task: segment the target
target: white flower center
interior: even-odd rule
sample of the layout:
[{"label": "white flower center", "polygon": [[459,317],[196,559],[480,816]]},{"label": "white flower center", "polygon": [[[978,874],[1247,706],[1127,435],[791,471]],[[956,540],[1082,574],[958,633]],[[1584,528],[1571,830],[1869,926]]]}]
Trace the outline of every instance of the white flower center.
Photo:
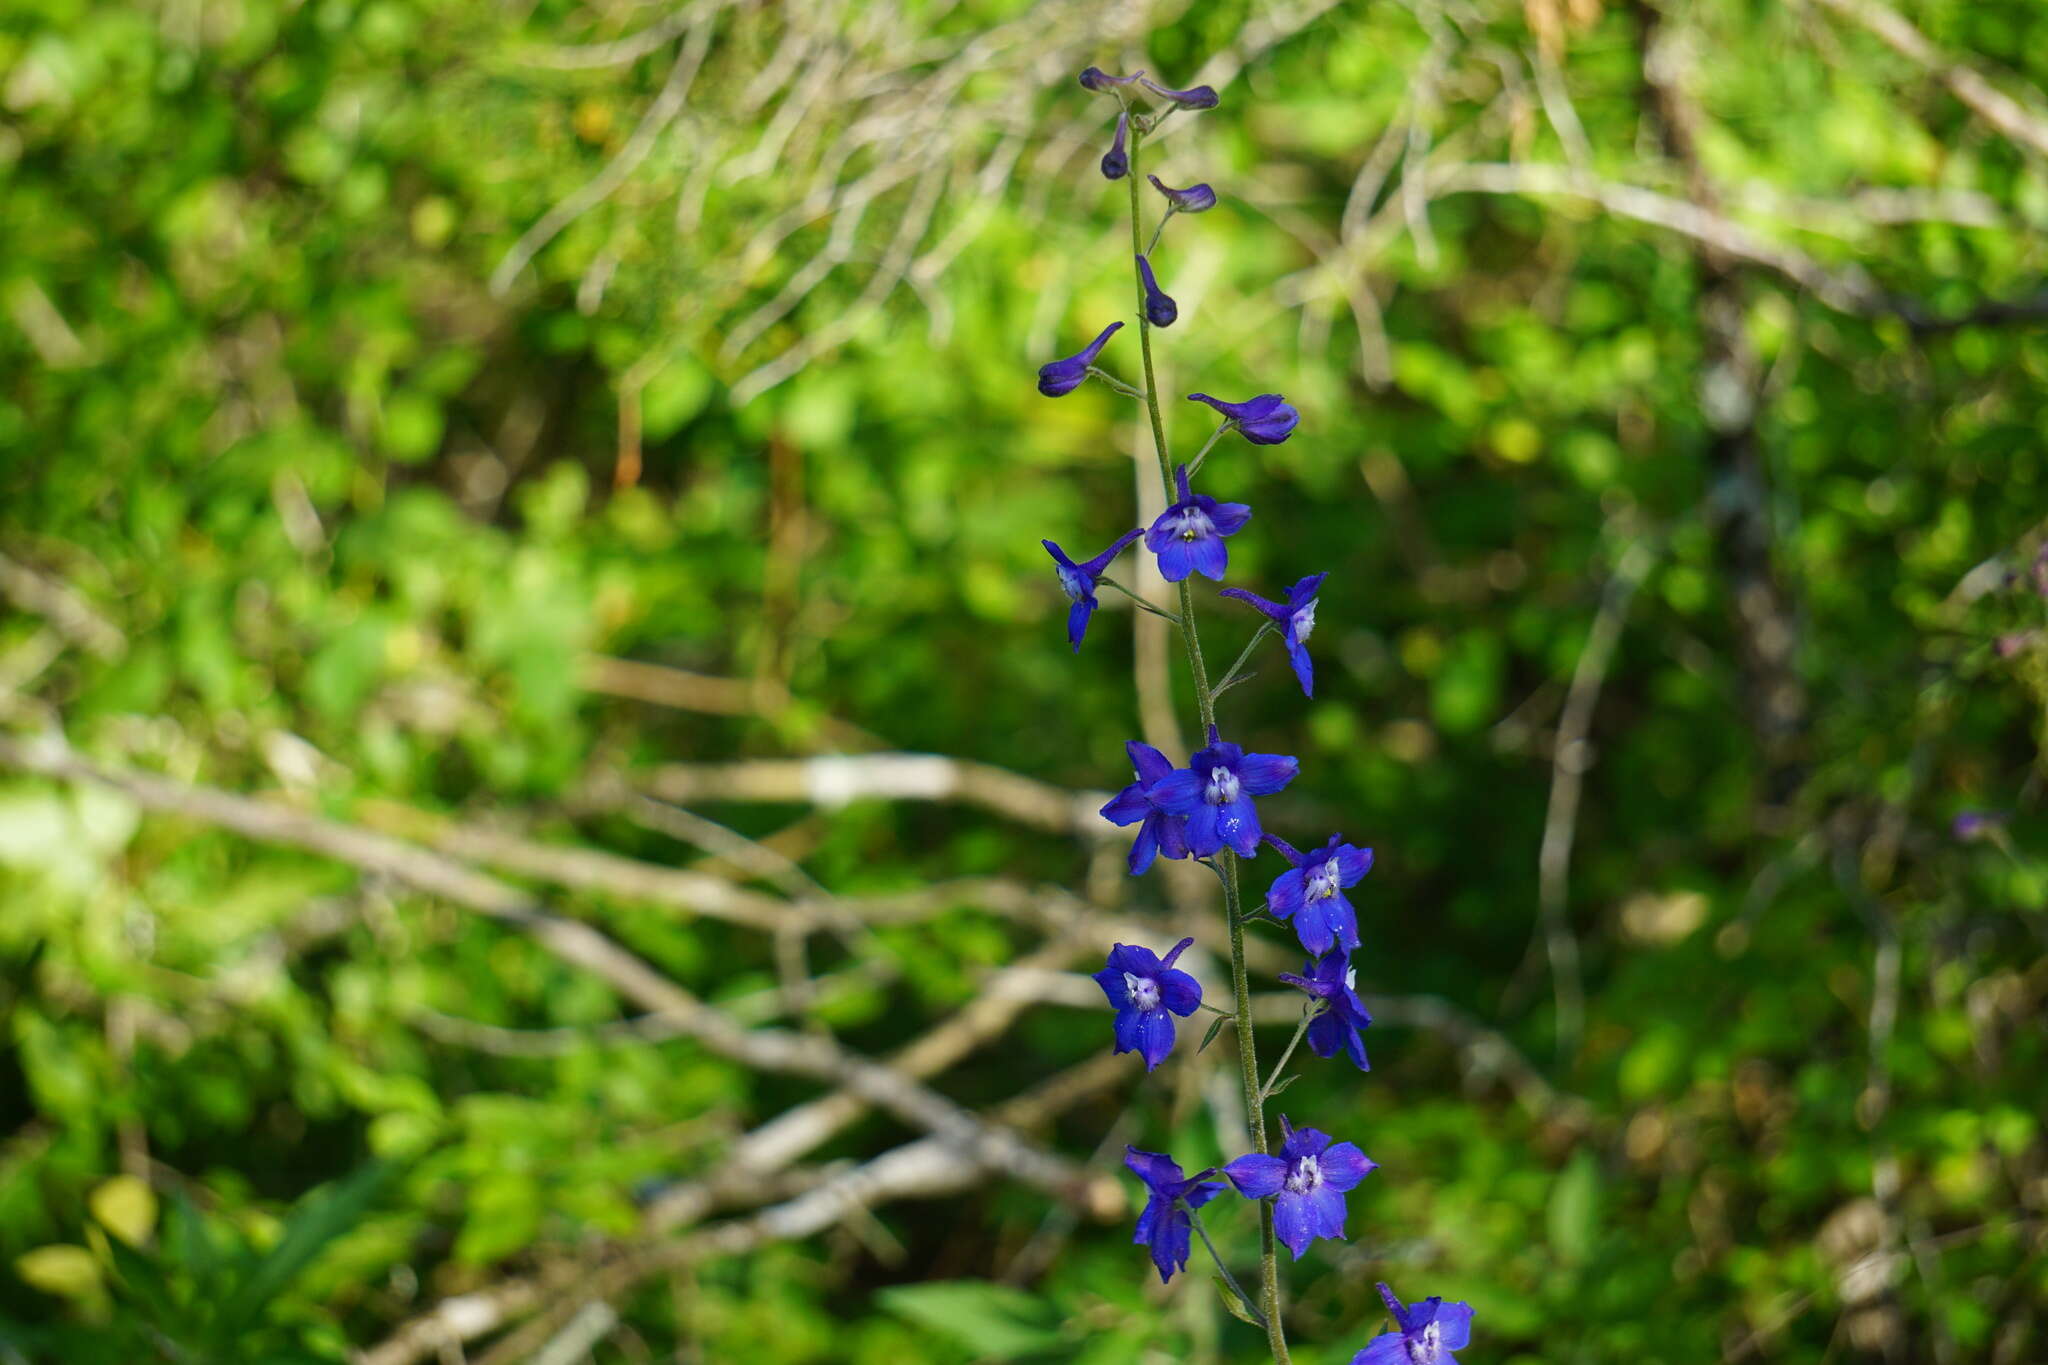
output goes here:
[{"label": "white flower center", "polygon": [[1310,901],[1334,897],[1339,891],[1339,872],[1336,859],[1332,858],[1319,863],[1305,878],[1305,895]]},{"label": "white flower center", "polygon": [[1443,1356],[1440,1323],[1433,1321],[1425,1326],[1419,1336],[1411,1337],[1406,1341],[1407,1352],[1413,1365],[1435,1365]]},{"label": "white flower center", "polygon": [[1308,642],[1314,630],[1316,617],[1316,599],[1311,599],[1308,603],[1296,611],[1291,618],[1291,624],[1297,641],[1301,643]]},{"label": "white flower center", "polygon": [[1085,600],[1091,593],[1093,585],[1089,577],[1079,570],[1060,565],[1056,566],[1059,582],[1066,595],[1073,601],[1078,602]]},{"label": "white flower center", "polygon": [[1188,507],[1179,512],[1175,520],[1176,534],[1185,541],[1193,541],[1210,537],[1214,531],[1213,523],[1207,513],[1196,507]]},{"label": "white flower center", "polygon": [[1205,796],[1206,802],[1216,805],[1226,805],[1238,799],[1240,792],[1240,782],[1237,774],[1226,767],[1218,765],[1212,768]]},{"label": "white flower center", "polygon": [[1356,968],[1348,965],[1345,974],[1345,985],[1347,989],[1355,991],[1356,981]]},{"label": "white flower center", "polygon": [[1161,993],[1157,980],[1141,977],[1125,972],[1124,980],[1129,998],[1133,1006],[1141,1012],[1149,1012],[1160,1007]]},{"label": "white flower center", "polygon": [[1286,1190],[1298,1193],[1314,1192],[1323,1182],[1323,1177],[1317,1157],[1313,1155],[1304,1155],[1298,1159],[1284,1181]]}]

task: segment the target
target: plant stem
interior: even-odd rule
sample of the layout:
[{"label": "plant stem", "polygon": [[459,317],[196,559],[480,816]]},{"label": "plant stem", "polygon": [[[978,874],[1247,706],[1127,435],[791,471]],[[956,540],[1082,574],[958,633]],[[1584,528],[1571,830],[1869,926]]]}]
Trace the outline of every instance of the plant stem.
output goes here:
[{"label": "plant stem", "polygon": [[1196,474],[1207,455],[1224,433],[1230,430],[1235,423],[1227,420],[1217,428],[1203,445],[1188,466],[1188,472],[1191,479]]},{"label": "plant stem", "polygon": [[1260,1090],[1261,1104],[1274,1093],[1274,1088],[1292,1055],[1305,1035],[1309,1023],[1322,1011],[1321,1002],[1314,1002],[1303,1011],[1303,1015],[1292,1038],[1276,1063],[1264,1086]]},{"label": "plant stem", "polygon": [[1134,387],[1126,384],[1101,369],[1092,366],[1087,369],[1087,376],[1094,378],[1122,395],[1145,400],[1147,395]]},{"label": "plant stem", "polygon": [[[1242,1087],[1253,1146],[1261,1154],[1269,1153],[1252,1023],[1250,990],[1244,951],[1244,927],[1236,853],[1226,848],[1221,854],[1220,872],[1230,933],[1236,1040]],[[1292,1365],[1281,1322],[1273,1204],[1260,1199],[1261,1299],[1268,1344],[1276,1365]],[[1133,269],[1146,399],[1163,484],[1169,504],[1174,496],[1171,462],[1160,405],[1142,280],[1134,259]],[[1214,702],[1200,645],[1190,582],[1185,578],[1179,583],[1180,621],[1204,732],[1214,725]],[[1129,141],[1129,188],[1132,244],[1135,257],[1142,239],[1142,214],[1138,189],[1143,130],[1134,127]]]},{"label": "plant stem", "polygon": [[1167,223],[1171,218],[1176,210],[1170,206],[1156,226],[1153,234],[1144,254],[1149,258],[1156,249]]},{"label": "plant stem", "polygon": [[1217,683],[1211,694],[1213,696],[1219,694],[1236,680],[1239,671],[1249,659],[1255,648],[1264,637],[1274,629],[1270,621],[1262,621],[1260,626],[1221,681]]},{"label": "plant stem", "polygon": [[1191,1223],[1211,1257],[1221,1277],[1238,1298],[1255,1321],[1262,1327],[1268,1323],[1266,1317],[1257,1304],[1238,1283],[1217,1252],[1198,1213],[1184,1199],[1175,1201],[1179,1207],[1188,1214]]},{"label": "plant stem", "polygon": [[1098,583],[1112,588],[1132,599],[1137,606],[1178,625],[1180,620],[1178,616],[1157,607],[1110,577],[1104,576],[1097,579]]}]

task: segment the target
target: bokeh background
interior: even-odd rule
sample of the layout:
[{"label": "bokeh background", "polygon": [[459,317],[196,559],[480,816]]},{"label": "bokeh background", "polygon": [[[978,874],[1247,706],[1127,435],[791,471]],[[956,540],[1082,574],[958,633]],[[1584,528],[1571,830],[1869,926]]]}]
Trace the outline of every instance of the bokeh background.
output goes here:
[{"label": "bokeh background", "polygon": [[[2048,883],[2038,764],[2048,672],[2039,548],[2048,434],[2048,13],[2026,0],[1309,0],[1293,3],[263,0],[25,1],[0,12],[0,1350],[5,1361],[1220,1362],[1263,1358],[1200,1272],[1162,1289],[1130,1237],[1125,1141],[1205,1164],[1242,1149],[1229,1036],[1144,1077],[1085,977],[1111,941],[1201,940],[1190,961],[1214,984],[1223,932],[1206,874],[1130,877],[1092,806],[1125,780],[1123,740],[1183,741],[1192,707],[1164,635],[1112,594],[1078,658],[1040,537],[1091,553],[1158,503],[1137,406],[1097,387],[1045,401],[1031,372],[1131,309],[1123,193],[1096,173],[1112,106],[1073,84],[1085,64],[1217,85],[1222,108],[1169,122],[1149,161],[1171,183],[1212,182],[1222,206],[1171,225],[1157,260],[1182,319],[1160,338],[1166,391],[1285,392],[1305,419],[1286,445],[1219,449],[1209,491],[1256,505],[1232,577],[1268,591],[1325,568],[1313,702],[1270,654],[1224,706],[1248,746],[1300,754],[1304,774],[1268,817],[1299,844],[1339,829],[1378,852],[1361,904],[1374,1071],[1312,1064],[1283,1104],[1382,1163],[1352,1202],[1351,1236],[1288,1268],[1297,1361],[1344,1363],[1381,1322],[1373,1281],[1476,1305],[1475,1361],[2037,1361],[2048,1353],[2048,1147],[2042,1134]],[[926,1138],[915,1106],[938,1094],[1027,1143],[1032,1168]],[[1299,960],[1270,930],[1253,951],[1275,1048],[1294,1011],[1270,978]],[[1209,1218],[1225,1255],[1249,1264],[1254,1220],[1232,1199]],[[1204,596],[1213,668],[1236,652],[1249,618]],[[1136,378],[1130,332],[1105,360]]]}]

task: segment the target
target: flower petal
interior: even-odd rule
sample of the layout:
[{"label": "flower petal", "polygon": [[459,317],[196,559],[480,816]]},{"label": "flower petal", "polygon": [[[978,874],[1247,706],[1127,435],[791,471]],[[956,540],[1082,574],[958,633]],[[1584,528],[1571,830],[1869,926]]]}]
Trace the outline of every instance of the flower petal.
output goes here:
[{"label": "flower petal", "polygon": [[1151,1189],[1160,1189],[1179,1184],[1184,1178],[1181,1166],[1167,1155],[1148,1151],[1127,1145],[1125,1159],[1125,1165]]},{"label": "flower petal", "polygon": [[1243,791],[1252,796],[1270,795],[1284,789],[1299,772],[1299,760],[1292,756],[1254,753],[1245,755],[1237,768]]},{"label": "flower petal", "polygon": [[1199,805],[1206,804],[1201,800],[1202,778],[1191,768],[1173,770],[1147,787],[1146,794],[1149,800],[1161,810],[1178,815],[1191,815]]},{"label": "flower petal", "polygon": [[1300,1193],[1283,1189],[1275,1201],[1274,1216],[1275,1232],[1280,1241],[1289,1248],[1298,1261],[1314,1237],[1314,1215],[1306,1197]]},{"label": "flower petal", "polygon": [[[1196,559],[1193,546],[1214,546],[1220,552],[1221,542],[1213,538],[1190,542],[1175,536],[1162,545],[1154,547],[1159,571],[1163,579],[1170,583],[1180,582],[1196,571],[1209,572]],[[1211,577],[1220,578],[1222,570],[1218,569]]]},{"label": "flower petal", "polygon": [[1140,826],[1139,832],[1127,856],[1127,863],[1130,874],[1134,876],[1143,875],[1154,862],[1159,851],[1157,834],[1158,820],[1148,816]]},{"label": "flower petal", "polygon": [[1252,606],[1266,616],[1276,621],[1285,621],[1291,613],[1291,609],[1240,588],[1225,588],[1220,591],[1219,596],[1239,599]]},{"label": "flower petal", "polygon": [[1276,1194],[1282,1188],[1287,1170],[1287,1163],[1278,1157],[1254,1152],[1238,1157],[1221,1169],[1239,1194],[1247,1198],[1262,1198]]},{"label": "flower petal", "polygon": [[1262,833],[1255,805],[1248,796],[1241,795],[1236,799],[1221,806],[1205,805],[1205,809],[1214,811],[1216,835],[1219,845],[1227,845],[1247,860],[1256,856]]},{"label": "flower petal", "polygon": [[1349,1142],[1340,1142],[1331,1146],[1320,1155],[1319,1162],[1324,1179],[1328,1186],[1340,1192],[1347,1192],[1356,1187],[1377,1165],[1354,1144]]},{"label": "flower petal", "polygon": [[1188,848],[1195,857],[1208,857],[1222,849],[1223,841],[1218,829],[1218,807],[1209,803],[1197,801],[1187,818],[1186,837]]},{"label": "flower petal", "polygon": [[[1221,536],[1210,535],[1183,542],[1187,551],[1186,562],[1194,571],[1214,581],[1221,581],[1227,569],[1227,548]],[[1162,554],[1161,563],[1165,562]]]},{"label": "flower petal", "polygon": [[1068,637],[1074,653],[1078,654],[1090,619],[1098,604],[1096,598],[1090,597],[1071,604],[1068,619]]},{"label": "flower petal", "polygon": [[1435,1320],[1439,1324],[1442,1346],[1449,1351],[1462,1349],[1469,1344],[1473,1310],[1468,1303],[1457,1301],[1443,1304],[1436,1313]]},{"label": "flower petal", "polygon": [[1158,838],[1161,855],[1174,860],[1186,859],[1189,854],[1185,833],[1186,821],[1184,817],[1161,812],[1153,823]]},{"label": "flower petal", "polygon": [[1144,533],[1143,528],[1135,528],[1121,536],[1107,548],[1092,558],[1075,567],[1093,578],[1099,578],[1111,562],[1133,541]]},{"label": "flower petal", "polygon": [[1253,511],[1248,504],[1236,503],[1217,503],[1208,513],[1218,536],[1229,536],[1241,530],[1251,517]]},{"label": "flower petal", "polygon": [[1136,775],[1142,783],[1149,783],[1162,778],[1172,771],[1172,765],[1159,750],[1141,741],[1132,740],[1126,742],[1126,750]]},{"label": "flower petal", "polygon": [[1099,814],[1112,824],[1122,827],[1142,820],[1155,813],[1156,809],[1146,794],[1146,783],[1134,782],[1124,788],[1100,808]]},{"label": "flower petal", "polygon": [[1184,1017],[1191,1015],[1201,1004],[1201,988],[1198,981],[1190,974],[1176,970],[1168,970],[1156,979],[1160,989],[1162,1004],[1175,1014]]},{"label": "flower petal", "polygon": [[1306,698],[1313,698],[1313,664],[1307,648],[1296,639],[1290,631],[1285,642],[1291,665]]},{"label": "flower petal", "polygon": [[1345,1240],[1346,1204],[1342,1193],[1326,1185],[1311,1192],[1308,1197],[1316,1237]]},{"label": "flower petal", "polygon": [[1399,1332],[1390,1332],[1376,1337],[1354,1356],[1349,1365],[1410,1365],[1404,1335]]},{"label": "flower petal", "polygon": [[1272,883],[1267,896],[1268,909],[1277,917],[1285,919],[1294,914],[1303,904],[1303,886],[1305,874],[1298,866],[1285,872]]},{"label": "flower petal", "polygon": [[1338,865],[1340,884],[1348,888],[1361,880],[1372,869],[1374,854],[1371,848],[1360,848],[1346,844],[1338,848],[1335,855]]}]

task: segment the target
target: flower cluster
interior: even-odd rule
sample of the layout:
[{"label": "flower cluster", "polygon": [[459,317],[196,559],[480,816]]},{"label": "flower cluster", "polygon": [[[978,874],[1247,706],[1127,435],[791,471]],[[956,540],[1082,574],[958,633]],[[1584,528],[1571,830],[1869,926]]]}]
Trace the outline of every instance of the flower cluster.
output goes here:
[{"label": "flower cluster", "polygon": [[[1182,628],[1207,740],[1182,766],[1138,739],[1125,744],[1134,779],[1100,809],[1106,821],[1136,830],[1127,861],[1132,875],[1145,874],[1159,857],[1201,861],[1224,885],[1234,1012],[1204,1003],[1201,979],[1177,965],[1198,941],[1186,936],[1161,956],[1146,946],[1115,944],[1095,977],[1111,1007],[1113,1052],[1137,1052],[1149,1073],[1165,1062],[1177,1046],[1176,1022],[1205,1009],[1219,1016],[1209,1036],[1235,1022],[1253,1150],[1188,1177],[1170,1156],[1130,1147],[1125,1162],[1148,1192],[1132,1241],[1147,1247],[1163,1282],[1187,1267],[1202,1208],[1228,1188],[1257,1206],[1265,1228],[1260,1298],[1255,1302],[1219,1262],[1223,1280],[1242,1301],[1242,1316],[1266,1329],[1277,1360],[1286,1358],[1272,1245],[1276,1239],[1299,1260],[1317,1239],[1345,1239],[1348,1196],[1377,1166],[1356,1144],[1280,1116],[1277,1151],[1266,1143],[1265,1106],[1286,1082],[1280,1076],[1303,1038],[1317,1058],[1345,1057],[1361,1072],[1370,1069],[1361,1035],[1372,1020],[1355,986],[1363,936],[1350,893],[1372,870],[1374,854],[1336,834],[1304,853],[1268,830],[1257,800],[1282,793],[1300,772],[1294,756],[1249,751],[1223,734],[1215,716],[1217,698],[1267,633],[1278,637],[1303,695],[1314,696],[1314,671],[1309,649],[1326,572],[1301,577],[1276,601],[1235,585],[1220,592],[1259,614],[1257,632],[1229,673],[1211,687],[1194,626],[1193,578],[1222,582],[1229,571],[1228,541],[1250,523],[1253,508],[1199,491],[1194,483],[1212,448],[1232,432],[1254,445],[1277,446],[1295,435],[1301,414],[1278,393],[1259,393],[1240,403],[1197,392],[1186,395],[1221,417],[1194,460],[1174,465],[1163,447],[1158,453],[1169,503],[1147,528],[1123,532],[1099,555],[1077,562],[1050,539],[1043,541],[1069,606],[1067,639],[1078,653],[1105,581]],[[1170,219],[1215,208],[1218,196],[1205,182],[1178,189],[1146,175],[1166,206],[1147,250],[1134,256],[1133,292],[1146,386],[1140,390],[1097,366],[1122,321],[1111,321],[1083,350],[1040,367],[1037,386],[1046,397],[1065,397],[1091,378],[1146,404],[1155,434],[1166,430],[1152,365],[1152,329],[1174,326],[1183,311],[1160,283],[1156,253]],[[1291,930],[1307,956],[1300,971],[1277,978],[1303,994],[1302,1020],[1272,1077],[1259,1085],[1241,931],[1258,920]],[[1114,97],[1118,111],[1100,171],[1110,181],[1127,180],[1134,219],[1141,214],[1136,175],[1147,135],[1172,114],[1216,108],[1213,88],[1167,89],[1138,72],[1115,76],[1091,66],[1078,78],[1085,90]],[[1380,1285],[1395,1327],[1360,1350],[1352,1365],[1433,1365],[1467,1344],[1472,1314],[1468,1305],[1432,1298],[1407,1307]],[[1105,576],[1116,559],[1140,537],[1161,579],[1178,586],[1180,614],[1169,613]],[[1244,907],[1239,867],[1269,846],[1287,865],[1270,881],[1262,907]]]}]

